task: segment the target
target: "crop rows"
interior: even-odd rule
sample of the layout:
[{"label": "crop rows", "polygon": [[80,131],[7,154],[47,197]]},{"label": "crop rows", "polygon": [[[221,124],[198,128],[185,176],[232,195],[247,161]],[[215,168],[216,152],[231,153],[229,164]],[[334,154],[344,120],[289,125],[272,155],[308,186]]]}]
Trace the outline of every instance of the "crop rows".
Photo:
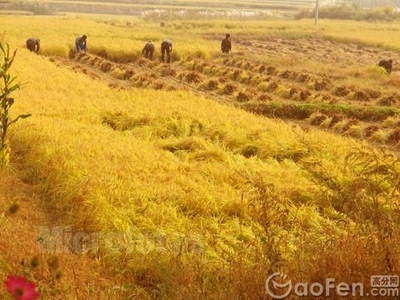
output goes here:
[{"label": "crop rows", "polygon": [[[240,46],[243,51],[226,55],[217,55],[210,59],[188,58],[169,64],[163,64],[158,61],[151,61],[141,58],[126,64],[115,63],[103,57],[88,54],[76,56],[70,59],[53,58],[58,64],[72,64],[75,69],[95,78],[106,81],[114,88],[143,88],[161,90],[183,90],[197,93],[216,100],[229,103],[257,114],[294,121],[307,130],[315,127],[359,139],[364,139],[377,144],[389,146],[395,150],[400,139],[400,118],[396,117],[399,112],[400,97],[395,89],[354,84],[358,76],[362,82],[363,71],[350,73],[350,80],[343,75],[337,75],[321,70],[304,69],[286,64],[262,59],[263,55],[302,56],[319,60],[323,64],[331,64],[336,60],[338,66],[349,67],[349,62],[360,65],[364,68],[369,68],[379,76],[387,76],[378,73],[383,71],[374,66],[374,60],[377,55],[377,50],[354,45],[336,44],[314,40],[296,40],[272,39],[267,41],[257,40],[242,40]],[[392,73],[388,84],[397,85],[396,74]],[[346,58],[341,57],[342,52],[346,52]],[[252,53],[251,57],[245,53]]]}]

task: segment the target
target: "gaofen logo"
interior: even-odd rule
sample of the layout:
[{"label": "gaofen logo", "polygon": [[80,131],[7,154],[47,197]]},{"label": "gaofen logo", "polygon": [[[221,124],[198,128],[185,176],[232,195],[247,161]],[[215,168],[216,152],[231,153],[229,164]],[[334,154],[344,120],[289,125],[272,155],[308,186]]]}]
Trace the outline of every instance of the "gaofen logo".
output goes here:
[{"label": "gaofen logo", "polygon": [[291,293],[292,289],[292,284],[291,280],[286,280],[287,276],[283,273],[278,272],[271,274],[266,280],[265,287],[268,294],[270,296],[275,299],[283,299],[285,298]]},{"label": "gaofen logo", "polygon": [[311,296],[316,297],[329,297],[333,294],[342,297],[380,297],[396,297],[400,296],[400,292],[399,288],[400,284],[398,275],[373,275],[370,277],[369,290],[364,290],[364,284],[360,282],[351,283],[343,282],[338,282],[333,278],[326,278],[324,282],[302,282],[292,283],[283,272],[275,272],[268,276],[265,283],[265,288],[268,295],[274,299],[284,299],[292,293],[299,297],[307,297]]}]

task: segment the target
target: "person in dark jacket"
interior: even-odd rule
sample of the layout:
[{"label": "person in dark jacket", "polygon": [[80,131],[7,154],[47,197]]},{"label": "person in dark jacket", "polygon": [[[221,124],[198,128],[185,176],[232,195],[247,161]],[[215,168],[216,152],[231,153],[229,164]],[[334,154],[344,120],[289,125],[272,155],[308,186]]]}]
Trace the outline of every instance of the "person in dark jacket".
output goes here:
[{"label": "person in dark jacket", "polygon": [[142,50],[142,54],[145,58],[149,58],[151,60],[153,59],[153,55],[155,50],[155,46],[153,42],[150,39],[144,46]]},{"label": "person in dark jacket", "polygon": [[222,40],[221,45],[221,49],[222,53],[229,53],[231,51],[232,47],[231,38],[230,39],[230,34],[226,34],[224,39]]},{"label": "person in dark jacket", "polygon": [[87,49],[87,36],[85,35],[80,36],[76,37],[75,42],[76,52],[79,53],[81,52],[86,53]]},{"label": "person in dark jacket", "polygon": [[380,60],[378,64],[381,67],[385,69],[388,74],[391,74],[392,70],[392,68],[393,60],[391,59],[387,60]]},{"label": "person in dark jacket", "polygon": [[38,53],[40,48],[40,39],[34,37],[30,37],[26,42],[26,45],[28,49],[32,52],[34,52]]},{"label": "person in dark jacket", "polygon": [[165,60],[165,54],[167,57],[167,62],[169,63],[171,62],[171,58],[170,54],[172,50],[173,46],[172,41],[166,39],[162,41],[161,46],[161,51],[162,55],[161,57],[163,63]]}]

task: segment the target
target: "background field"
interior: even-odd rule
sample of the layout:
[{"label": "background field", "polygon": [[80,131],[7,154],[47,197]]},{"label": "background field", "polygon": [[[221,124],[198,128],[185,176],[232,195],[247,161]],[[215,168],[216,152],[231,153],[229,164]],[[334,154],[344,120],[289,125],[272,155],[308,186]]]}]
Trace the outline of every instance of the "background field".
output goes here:
[{"label": "background field", "polygon": [[[12,146],[12,169],[2,171],[1,188],[0,278],[12,272],[24,274],[37,283],[45,299],[268,299],[264,286],[266,277],[273,272],[282,271],[294,282],[321,282],[327,277],[346,282],[363,282],[368,289],[370,276],[376,274],[398,274],[399,211],[398,108],[398,23],[337,22],[325,21],[316,28],[311,20],[292,21],[176,20],[162,24],[128,16],[68,15],[44,17],[3,16],[0,20],[4,40],[14,49],[19,48],[12,72],[24,84],[17,93],[13,114],[32,113],[32,117],[15,124],[10,135]],[[154,62],[140,56],[145,40],[152,39],[158,45],[165,36],[174,41],[173,64],[160,64],[158,46]],[[80,34],[87,34],[89,51],[85,56],[72,53],[74,38]],[[39,36],[43,44],[38,56],[27,51],[24,44],[29,36]],[[220,41],[227,31],[233,35],[233,52],[228,55],[219,54]],[[376,65],[381,58],[394,58],[394,72],[389,76]],[[21,208],[12,215],[8,207],[16,202]]]},{"label": "background field", "polygon": [[41,14],[61,14],[74,12],[85,13],[144,16],[147,18],[175,19],[188,18],[211,18],[220,17],[234,18],[241,17],[245,18],[250,17],[268,17],[275,16],[289,17],[303,9],[307,10],[311,10],[315,1],[311,0],[300,0],[294,1],[290,0],[274,1],[276,0],[256,1],[251,0],[235,1],[224,0],[219,2],[205,0],[193,2],[194,1],[176,1],[166,0],[144,1],[75,1],[55,0],[49,1],[43,0],[35,1],[8,1],[4,3],[0,3],[0,11],[18,10],[22,13]]}]

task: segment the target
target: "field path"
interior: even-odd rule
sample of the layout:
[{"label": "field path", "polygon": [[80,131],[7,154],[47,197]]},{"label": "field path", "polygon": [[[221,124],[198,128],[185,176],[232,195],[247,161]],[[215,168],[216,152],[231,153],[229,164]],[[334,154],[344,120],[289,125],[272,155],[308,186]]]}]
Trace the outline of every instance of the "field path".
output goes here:
[{"label": "field path", "polygon": [[[108,299],[112,300],[121,299],[119,292],[115,287],[119,285],[118,278],[98,263],[93,256],[64,250],[59,242],[63,241],[62,235],[50,248],[46,248],[46,243],[50,243],[43,234],[47,232],[46,228],[54,233],[59,222],[53,209],[35,183],[31,182],[30,172],[23,161],[24,156],[18,144],[13,144],[12,160],[10,169],[0,169],[0,222],[1,226],[0,235],[0,264],[2,264],[2,270],[7,270],[5,274],[1,273],[0,277],[5,278],[9,275],[25,276],[29,280],[34,282],[38,287],[43,299],[57,300],[74,299]],[[4,289],[0,287],[0,299],[9,299]]]}]

